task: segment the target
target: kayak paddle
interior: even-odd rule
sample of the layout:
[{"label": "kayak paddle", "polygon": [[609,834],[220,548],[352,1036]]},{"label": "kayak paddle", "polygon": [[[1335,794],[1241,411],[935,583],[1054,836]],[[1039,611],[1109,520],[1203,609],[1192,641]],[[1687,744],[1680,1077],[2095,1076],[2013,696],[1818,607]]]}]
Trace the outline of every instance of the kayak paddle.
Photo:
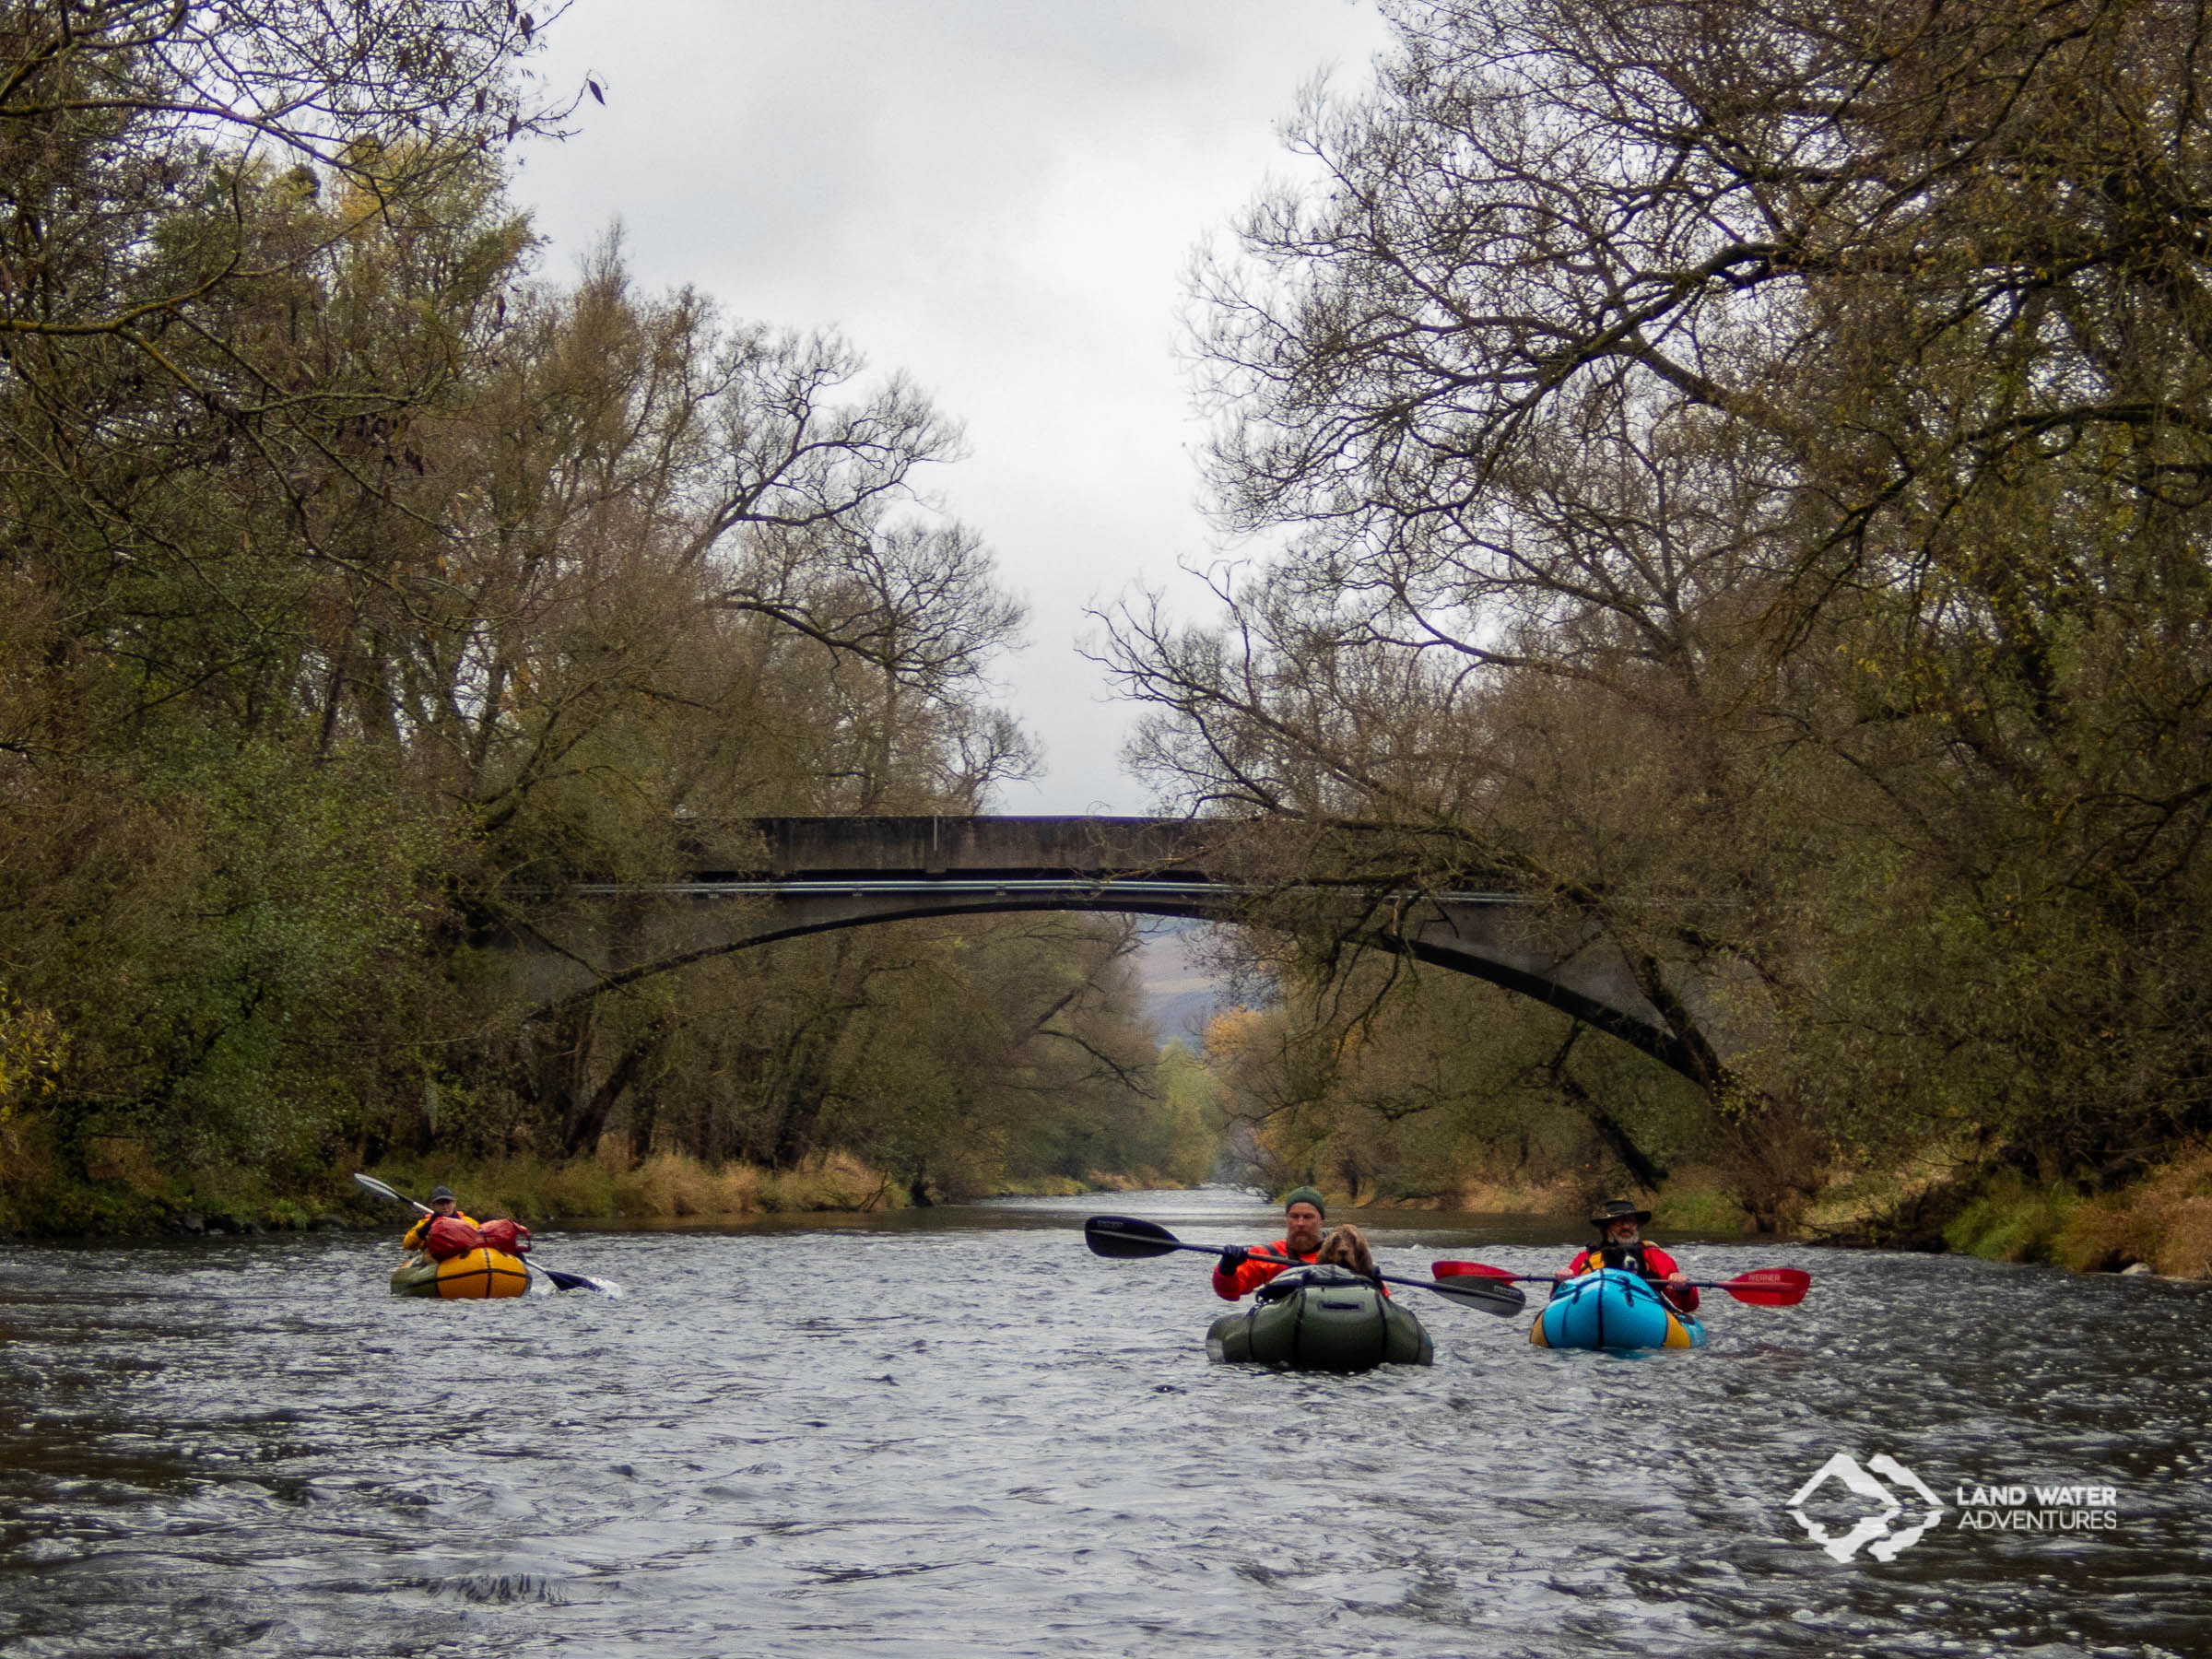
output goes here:
[{"label": "kayak paddle", "polygon": [[[523,1255],[524,1265],[540,1273],[553,1284],[558,1290],[592,1289],[612,1296],[620,1295],[618,1288],[582,1276],[544,1267]],[[432,1214],[429,1206],[408,1197],[379,1180],[357,1171],[352,1178],[364,1190],[378,1197],[410,1207],[423,1215]]]},{"label": "kayak paddle", "polygon": [[[1748,1304],[1777,1307],[1794,1306],[1806,1297],[1812,1277],[1806,1270],[1785,1267],[1756,1269],[1726,1281],[1688,1281],[1696,1288],[1720,1289]],[[1436,1261],[1431,1271],[1440,1278],[1473,1277],[1490,1282],[1555,1283],[1550,1276],[1515,1275],[1506,1270],[1477,1263],[1458,1261]]]},{"label": "kayak paddle", "polygon": [[[1220,1257],[1228,1247],[1184,1243],[1159,1224],[1130,1218],[1093,1217],[1085,1222],[1085,1241],[1095,1254],[1120,1259],[1149,1258],[1182,1250]],[[1433,1290],[1462,1305],[1507,1317],[1523,1310],[1526,1296],[1519,1290],[1480,1277],[1465,1283],[1435,1283],[1377,1274],[1382,1282]],[[1248,1257],[1291,1266],[1307,1265],[1264,1251],[1248,1251]]]}]

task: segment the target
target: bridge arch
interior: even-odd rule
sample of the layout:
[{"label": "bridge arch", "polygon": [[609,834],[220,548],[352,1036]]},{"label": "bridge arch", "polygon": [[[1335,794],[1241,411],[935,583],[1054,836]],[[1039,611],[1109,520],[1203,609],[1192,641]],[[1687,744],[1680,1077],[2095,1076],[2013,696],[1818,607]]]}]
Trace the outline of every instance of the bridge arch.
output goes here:
[{"label": "bridge arch", "polygon": [[541,1018],[595,995],[706,959],[800,936],[897,921],[1038,911],[1115,912],[1266,926],[1261,905],[1292,895],[1331,917],[1347,939],[1483,980],[1554,1007],[1628,1042],[1703,1087],[1711,1083],[1710,1055],[1677,1031],[1646,995],[1615,942],[1592,925],[1512,891],[1378,892],[1369,888],[1254,881],[1239,871],[1233,824],[1128,818],[757,818],[693,835],[688,870],[670,882],[576,885],[576,897],[653,916],[618,947],[617,927],[594,949],[540,955]]}]

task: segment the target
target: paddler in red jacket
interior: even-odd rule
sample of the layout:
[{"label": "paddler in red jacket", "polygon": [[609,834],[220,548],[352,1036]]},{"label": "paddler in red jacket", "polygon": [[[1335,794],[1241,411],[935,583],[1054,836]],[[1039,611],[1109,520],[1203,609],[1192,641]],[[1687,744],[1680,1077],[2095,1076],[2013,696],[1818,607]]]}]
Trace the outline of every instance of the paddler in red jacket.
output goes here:
[{"label": "paddler in red jacket", "polygon": [[402,1249],[419,1252],[426,1243],[429,1229],[435,1220],[442,1217],[456,1218],[473,1227],[478,1224],[460,1211],[455,1196],[450,1188],[441,1185],[433,1189],[428,1199],[429,1213],[420,1218],[402,1239]]},{"label": "paddler in red jacket", "polygon": [[[1325,1212],[1322,1194],[1312,1186],[1300,1186],[1288,1193],[1285,1197],[1286,1237],[1255,1249],[1272,1255],[1302,1263],[1314,1262],[1320,1251]],[[1232,1246],[1219,1257],[1212,1279],[1213,1289],[1225,1300],[1235,1301],[1285,1270],[1288,1261],[1258,1259],[1252,1249]]]},{"label": "paddler in red jacket", "polygon": [[1659,1286],[1666,1299],[1683,1312],[1695,1312],[1700,1295],[1668,1253],[1641,1240],[1641,1227],[1651,1220],[1651,1212],[1636,1208],[1630,1201],[1618,1199],[1607,1202],[1591,1222],[1600,1230],[1602,1243],[1577,1255],[1568,1267],[1555,1274],[1555,1283],[1608,1267],[1629,1270]]}]

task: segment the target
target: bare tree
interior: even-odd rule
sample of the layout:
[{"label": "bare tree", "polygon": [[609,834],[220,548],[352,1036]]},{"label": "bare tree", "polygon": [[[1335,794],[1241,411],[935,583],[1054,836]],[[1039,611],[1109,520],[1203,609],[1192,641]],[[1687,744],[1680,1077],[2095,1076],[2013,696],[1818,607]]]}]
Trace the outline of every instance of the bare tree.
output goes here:
[{"label": "bare tree", "polygon": [[[1653,1001],[1714,1053],[1721,1118],[1806,1147],[1777,1119],[1817,1099],[1838,1145],[1888,1119],[1927,1136],[1998,1124],[2069,1159],[2203,1119],[2197,1017],[2212,661],[2203,594],[2207,402],[2204,35],[2194,13],[2120,5],[1824,7],[1517,0],[1500,7],[1409,0],[1390,7],[1397,43],[1360,97],[1312,96],[1292,132],[1323,182],[1265,195],[1198,273],[1197,352],[1218,422],[1208,480],[1226,533],[1281,538],[1282,553],[1216,581],[1225,625],[1180,629],[1148,603],[1122,608],[1106,653],[1132,692],[1160,711],[1138,746],[1175,800],[1426,825],[1469,866],[1504,870],[1582,910],[1619,942]],[[2126,1031],[2131,1102],[2106,1112],[2091,1067],[2050,1065],[2050,1031]],[[2124,990],[2038,954],[2045,922],[2135,964]],[[1900,972],[1910,928],[1955,914],[1940,972]],[[1908,1051],[1949,1072],[1943,1088],[1914,1088]]]}]

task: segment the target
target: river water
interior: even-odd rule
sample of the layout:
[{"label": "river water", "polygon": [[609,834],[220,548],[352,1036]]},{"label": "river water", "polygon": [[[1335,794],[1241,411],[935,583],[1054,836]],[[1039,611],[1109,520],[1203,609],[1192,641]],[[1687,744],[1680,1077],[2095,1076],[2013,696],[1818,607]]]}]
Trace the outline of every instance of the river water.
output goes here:
[{"label": "river water", "polygon": [[[1942,1259],[1729,1242],[1677,1248],[1698,1277],[1794,1261],[1817,1276],[1800,1308],[1755,1309],[1708,1292],[1708,1348],[1626,1358],[1533,1349],[1526,1327],[1408,1290],[1438,1342],[1436,1367],[1317,1379],[1207,1364],[1201,1335],[1218,1303],[1200,1256],[1109,1263],[1084,1251],[1080,1218],[1099,1208],[1149,1217],[1200,1242],[1274,1238],[1276,1216],[1237,1193],[1014,1202],[775,1229],[542,1234],[539,1256],[626,1289],[477,1304],[390,1299],[391,1241],[350,1235],[0,1251],[0,1654],[1142,1654],[2212,1653],[2206,1430],[2212,1380],[2212,1287]],[[1790,1498],[1836,1453],[1897,1459],[1946,1506],[1934,1526],[1885,1562],[1871,1552],[1924,1518],[1925,1502],[1889,1477],[1905,1506],[1886,1533],[1838,1560],[1790,1512]],[[1401,1212],[1366,1217],[1387,1269],[1420,1277],[1439,1253],[1548,1272],[1578,1240],[1569,1224]],[[1998,1489],[2040,1485],[2109,1488],[2073,1531]],[[1831,1479],[1801,1509],[1831,1539],[1885,1505]]]}]

